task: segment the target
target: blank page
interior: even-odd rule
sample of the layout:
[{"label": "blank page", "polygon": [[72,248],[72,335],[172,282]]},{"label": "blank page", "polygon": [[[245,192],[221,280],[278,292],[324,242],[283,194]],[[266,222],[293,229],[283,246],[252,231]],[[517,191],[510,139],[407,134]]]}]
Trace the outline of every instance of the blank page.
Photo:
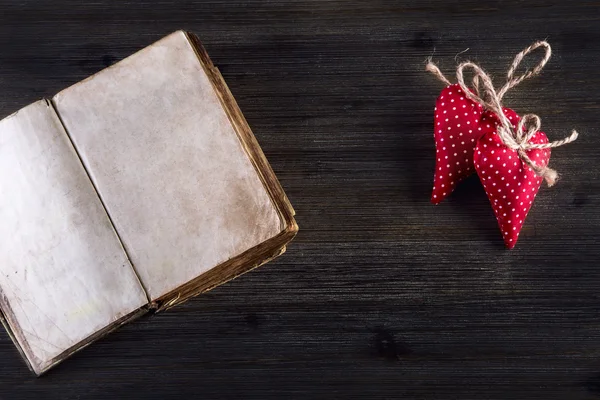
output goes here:
[{"label": "blank page", "polygon": [[105,211],[73,147],[51,105],[45,101],[39,101],[0,121],[0,306],[14,337],[35,372],[39,374],[59,360],[59,355],[75,346],[93,334],[147,304],[147,298],[122,247]]},{"label": "blank page", "polygon": [[209,270],[280,233],[284,228],[278,212],[220,103],[219,99],[184,32],[176,32],[92,77],[61,92],[53,100],[70,135],[104,203],[129,256],[151,299],[157,299]]}]

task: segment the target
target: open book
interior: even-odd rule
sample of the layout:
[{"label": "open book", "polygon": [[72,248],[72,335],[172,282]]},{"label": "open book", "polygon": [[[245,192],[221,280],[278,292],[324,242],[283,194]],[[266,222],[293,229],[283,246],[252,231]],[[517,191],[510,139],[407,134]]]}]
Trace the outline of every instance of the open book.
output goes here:
[{"label": "open book", "polygon": [[0,121],[0,311],[5,327],[32,370],[39,375],[99,337],[149,310],[163,310],[212,288],[280,255],[298,230],[292,208],[223,79],[196,38],[180,30],[116,64],[63,91],[50,100],[41,100]]}]

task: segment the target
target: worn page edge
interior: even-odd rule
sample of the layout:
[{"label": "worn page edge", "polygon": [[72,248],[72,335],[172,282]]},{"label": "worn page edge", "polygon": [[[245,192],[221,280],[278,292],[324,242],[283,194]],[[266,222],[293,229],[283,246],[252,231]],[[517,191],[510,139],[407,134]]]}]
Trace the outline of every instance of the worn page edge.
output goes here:
[{"label": "worn page edge", "polygon": [[[207,76],[245,152],[253,166],[278,213],[281,224],[281,229],[280,233],[260,244],[224,262],[153,301],[152,306],[158,311],[165,310],[232,280],[276,258],[285,252],[286,246],[296,235],[299,229],[294,217],[295,212],[290,202],[236,101],[219,71],[214,65],[199,39],[193,34],[182,30],[177,32],[184,34],[188,43],[196,55],[199,62]],[[233,271],[227,271],[226,275],[205,287],[201,285],[217,271],[223,272],[229,268]]]}]

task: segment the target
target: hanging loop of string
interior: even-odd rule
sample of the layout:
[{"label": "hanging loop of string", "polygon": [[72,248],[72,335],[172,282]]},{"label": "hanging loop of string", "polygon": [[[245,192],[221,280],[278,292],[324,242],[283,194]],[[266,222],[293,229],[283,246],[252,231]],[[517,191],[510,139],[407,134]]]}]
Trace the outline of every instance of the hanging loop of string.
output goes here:
[{"label": "hanging loop of string", "polygon": [[[507,73],[507,83],[502,87],[498,93],[498,97],[502,99],[506,92],[516,86],[524,80],[539,74],[550,58],[552,53],[550,45],[544,41],[538,41],[525,49],[516,55]],[[525,56],[538,48],[543,48],[545,51],[544,56],[540,62],[532,69],[527,71],[522,75],[521,75],[516,78],[513,77],[516,70]]]},{"label": "hanging loop of string", "polygon": [[[504,95],[523,81],[540,73],[551,56],[551,49],[549,43],[539,40],[516,55],[507,73],[507,81],[500,90],[496,91],[491,78],[485,71],[476,64],[469,61],[461,63],[457,68],[456,75],[458,83],[465,94],[471,100],[480,104],[486,109],[493,112],[498,118],[500,122],[497,133],[504,144],[511,149],[516,151],[523,162],[527,165],[539,176],[543,177],[550,187],[556,182],[558,175],[553,169],[535,164],[527,155],[527,151],[534,149],[545,149],[558,147],[569,143],[577,139],[578,134],[574,129],[571,135],[562,140],[541,144],[534,144],[529,142],[535,133],[539,131],[541,124],[540,118],[534,114],[528,114],[523,117],[515,129],[504,112],[502,102]],[[541,61],[532,69],[519,76],[515,77],[515,72],[525,56],[539,48],[544,48],[545,54]],[[449,86],[451,83],[430,59],[426,66],[426,70],[432,73],[441,81]],[[464,72],[466,68],[473,70],[472,90],[465,84]]]}]

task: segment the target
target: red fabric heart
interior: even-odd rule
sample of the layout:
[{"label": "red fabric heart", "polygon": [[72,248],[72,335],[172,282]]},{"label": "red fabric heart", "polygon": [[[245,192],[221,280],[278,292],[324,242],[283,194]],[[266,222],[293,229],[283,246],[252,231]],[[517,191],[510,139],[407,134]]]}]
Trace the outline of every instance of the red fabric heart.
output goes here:
[{"label": "red fabric heart", "polygon": [[436,146],[436,165],[431,202],[437,204],[447,197],[454,189],[456,184],[473,173],[473,152],[478,138],[483,134],[480,122],[483,110],[482,106],[466,97],[459,84],[447,86],[442,92],[436,102],[434,124],[434,135]]},{"label": "red fabric heart", "polygon": [[[482,117],[482,123],[486,128],[487,132],[478,140],[474,152],[474,165],[495,213],[506,247],[510,249],[515,246],[522,226],[540,187],[543,178],[536,175],[534,171],[522,161],[516,151],[506,147],[496,132],[497,117],[489,112],[485,112]],[[530,159],[538,165],[544,167],[548,164],[550,157],[550,149],[533,149],[526,152]],[[536,144],[549,143],[546,135],[539,130],[530,138],[529,143]],[[507,108],[505,112],[513,124],[518,123],[518,117]]]},{"label": "red fabric heart", "polygon": [[[460,85],[455,84],[447,87],[442,91],[436,103],[434,135],[436,144],[436,168],[434,176],[434,185],[431,199],[432,203],[437,204],[450,195],[458,183],[475,172],[473,165],[473,153],[478,139],[488,132],[495,130],[496,119],[483,118],[484,111],[482,106],[466,97]],[[505,114],[515,125],[518,121],[518,116],[512,109],[504,108]]]}]

